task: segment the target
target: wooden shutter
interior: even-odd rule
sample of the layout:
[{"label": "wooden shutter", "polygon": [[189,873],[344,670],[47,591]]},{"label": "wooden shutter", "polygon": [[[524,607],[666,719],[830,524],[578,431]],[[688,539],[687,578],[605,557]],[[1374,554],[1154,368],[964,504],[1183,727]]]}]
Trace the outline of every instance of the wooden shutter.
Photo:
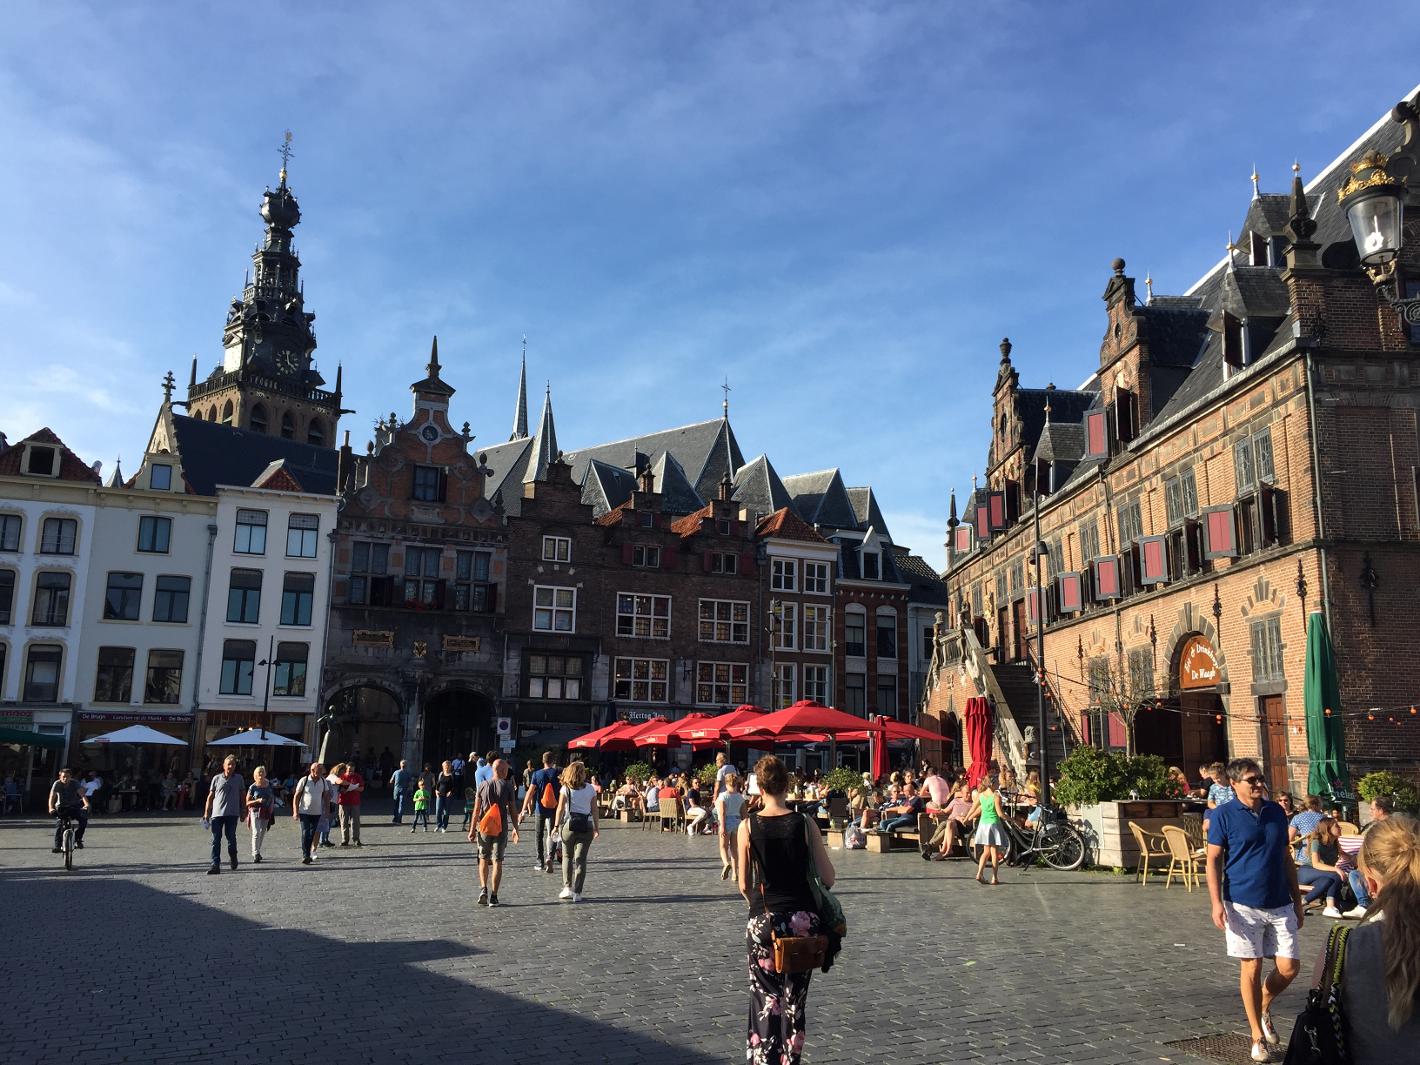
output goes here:
[{"label": "wooden shutter", "polygon": [[1092,561],[1093,585],[1093,595],[1098,600],[1112,600],[1120,598],[1122,592],[1120,575],[1121,571],[1120,557],[1116,556],[1102,556]]},{"label": "wooden shutter", "polygon": [[1059,608],[1062,613],[1074,613],[1083,609],[1083,581],[1080,573],[1076,572],[1061,573],[1057,578],[1058,584],[1058,600]]},{"label": "wooden shutter", "polygon": [[740,556],[739,565],[739,571],[741,575],[753,575],[755,572],[755,554],[752,552],[745,552]]},{"label": "wooden shutter", "polygon": [[497,605],[498,595],[498,584],[487,584],[486,605],[486,609],[489,613],[494,612]]},{"label": "wooden shutter", "polygon": [[1152,536],[1142,538],[1138,541],[1141,583],[1147,585],[1166,583],[1169,578],[1167,542],[1164,536]]},{"label": "wooden shutter", "polygon": [[633,564],[634,550],[634,546],[631,542],[626,542],[621,545],[622,564],[629,566]]},{"label": "wooden shutter", "polygon": [[704,572],[712,572],[713,568],[713,552],[706,550],[702,552],[702,568]]},{"label": "wooden shutter", "polygon": [[440,610],[444,609],[447,598],[447,581],[440,580],[435,582],[433,601],[432,608]]},{"label": "wooden shutter", "polygon": [[1116,430],[1117,437],[1120,441],[1125,442],[1132,440],[1136,434],[1135,403],[1135,394],[1125,388],[1116,388],[1114,405]]},{"label": "wooden shutter", "polygon": [[1004,492],[989,492],[988,497],[989,528],[994,532],[1007,528],[1006,496]]},{"label": "wooden shutter", "polygon": [[[961,554],[969,553],[972,548],[972,528],[968,525],[961,525],[954,530],[955,546],[956,551]],[[1420,484],[1420,478],[1417,478],[1417,484]]]},{"label": "wooden shutter", "polygon": [[662,569],[673,570],[678,567],[679,557],[678,551],[674,547],[668,546],[662,547],[660,556]]},{"label": "wooden shutter", "polygon": [[992,531],[987,508],[984,503],[977,506],[973,515],[976,537],[978,541],[990,540]]},{"label": "wooden shutter", "polygon": [[1109,453],[1106,410],[1090,411],[1085,417],[1086,458],[1106,458]]},{"label": "wooden shutter", "polygon": [[1236,368],[1241,368],[1244,363],[1244,358],[1242,334],[1242,322],[1227,311],[1222,311],[1222,322],[1223,357],[1226,363]]},{"label": "wooden shutter", "polygon": [[437,500],[442,503],[447,501],[448,482],[447,471],[441,468],[438,473]]},{"label": "wooden shutter", "polygon": [[1112,712],[1107,715],[1107,743],[1110,748],[1123,748],[1127,746],[1127,734],[1122,714]]},{"label": "wooden shutter", "polygon": [[1237,554],[1237,538],[1233,505],[1226,505],[1207,509],[1203,514],[1205,559],[1233,557]]}]

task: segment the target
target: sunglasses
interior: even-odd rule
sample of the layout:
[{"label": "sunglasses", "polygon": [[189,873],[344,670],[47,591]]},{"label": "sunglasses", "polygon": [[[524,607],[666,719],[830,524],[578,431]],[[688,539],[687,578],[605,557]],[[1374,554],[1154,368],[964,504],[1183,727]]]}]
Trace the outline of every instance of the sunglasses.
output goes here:
[{"label": "sunglasses", "polygon": [[1249,785],[1253,787],[1262,787],[1265,783],[1265,779],[1260,776],[1250,776],[1242,778],[1241,782]]}]

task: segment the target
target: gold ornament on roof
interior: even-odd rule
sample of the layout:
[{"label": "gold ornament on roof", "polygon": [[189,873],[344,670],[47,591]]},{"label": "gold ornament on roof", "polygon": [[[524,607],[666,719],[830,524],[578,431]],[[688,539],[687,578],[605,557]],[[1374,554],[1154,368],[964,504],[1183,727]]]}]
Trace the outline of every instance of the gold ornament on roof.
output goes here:
[{"label": "gold ornament on roof", "polygon": [[1392,177],[1386,170],[1389,157],[1377,151],[1371,151],[1351,165],[1351,174],[1337,191],[1338,202],[1344,201],[1347,197],[1360,190],[1371,187],[1383,185],[1405,185],[1404,179]]}]

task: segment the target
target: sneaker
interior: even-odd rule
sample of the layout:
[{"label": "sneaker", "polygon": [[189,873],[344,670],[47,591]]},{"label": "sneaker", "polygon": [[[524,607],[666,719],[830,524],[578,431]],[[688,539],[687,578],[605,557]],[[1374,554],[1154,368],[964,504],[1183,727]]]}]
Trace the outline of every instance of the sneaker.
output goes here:
[{"label": "sneaker", "polygon": [[358,848],[362,847],[363,845],[360,841],[356,840],[353,845]]},{"label": "sneaker", "polygon": [[573,898],[574,894],[570,888],[564,887],[558,896],[559,899],[564,900],[568,900]]},{"label": "sneaker", "polygon": [[477,901],[477,905],[485,907],[489,905],[489,894],[486,889],[481,891]]},{"label": "sneaker", "polygon": [[311,856],[307,856],[302,859],[302,864],[307,865],[313,864],[313,860]]},{"label": "sneaker", "polygon": [[572,896],[572,903],[580,903],[584,901],[584,897],[581,893],[577,893]]},{"label": "sneaker", "polygon": [[1343,918],[1343,914],[1338,908],[1333,905],[1328,905],[1322,910],[1322,915],[1329,918],[1338,919]]},{"label": "sneaker", "polygon": [[1271,1052],[1265,1041],[1257,1041],[1252,1043],[1250,1053],[1251,1060],[1255,1062],[1267,1062],[1271,1061]]},{"label": "sneaker", "polygon": [[1359,904],[1351,910],[1343,912],[1343,918],[1348,919],[1354,919],[1358,920],[1364,918],[1368,913],[1367,907]]},{"label": "sneaker", "polygon": [[207,875],[220,875],[220,865],[217,863],[213,863],[207,871]]},{"label": "sneaker", "polygon": [[1270,1010],[1266,1010],[1261,1013],[1260,1022],[1264,1042],[1270,1046],[1275,1046],[1280,1043],[1280,1039],[1275,1029]]},{"label": "sneaker", "polygon": [[[417,832],[417,827],[411,829],[411,833],[413,833]],[[427,827],[426,830],[427,832]]]},{"label": "sneaker", "polygon": [[488,898],[487,905],[490,907],[494,907],[498,906],[499,902],[497,894],[493,893]]},{"label": "sneaker", "polygon": [[259,854],[255,856],[253,860],[255,864],[261,863],[263,859],[261,855]]},{"label": "sneaker", "polygon": [[931,861],[932,857],[930,853],[926,850],[921,850],[920,853],[921,858],[925,861]]}]

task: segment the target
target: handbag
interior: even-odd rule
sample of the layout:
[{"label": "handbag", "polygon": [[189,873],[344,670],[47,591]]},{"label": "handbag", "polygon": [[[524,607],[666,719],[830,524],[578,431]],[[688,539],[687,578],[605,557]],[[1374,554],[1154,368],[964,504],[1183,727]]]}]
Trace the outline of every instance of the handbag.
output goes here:
[{"label": "handbag", "polygon": [[1349,928],[1334,926],[1329,935],[1323,968],[1321,985],[1309,991],[1306,1005],[1298,1017],[1289,1041],[1283,1065],[1347,1065],[1350,1059],[1346,1043],[1345,1019],[1341,1004],[1339,987],[1344,967],[1345,944],[1350,932]]},{"label": "handbag", "polygon": [[[821,879],[818,872],[812,844],[808,837],[810,829],[808,817],[804,817],[803,821],[808,860],[808,880],[811,892],[814,898],[821,925],[832,938],[841,941],[847,934],[846,919],[839,901]],[[838,947],[834,946],[833,953],[837,953]]]},{"label": "handbag", "polygon": [[[767,906],[763,889],[768,887],[763,868],[760,864],[761,898],[766,917],[770,917],[772,956],[774,971],[778,974],[790,974],[808,972],[825,966],[829,947],[829,937],[821,933],[804,936],[781,935],[772,928],[772,916]],[[816,878],[810,851],[810,863],[809,878],[811,882]],[[751,817],[751,836],[757,818]]]}]

